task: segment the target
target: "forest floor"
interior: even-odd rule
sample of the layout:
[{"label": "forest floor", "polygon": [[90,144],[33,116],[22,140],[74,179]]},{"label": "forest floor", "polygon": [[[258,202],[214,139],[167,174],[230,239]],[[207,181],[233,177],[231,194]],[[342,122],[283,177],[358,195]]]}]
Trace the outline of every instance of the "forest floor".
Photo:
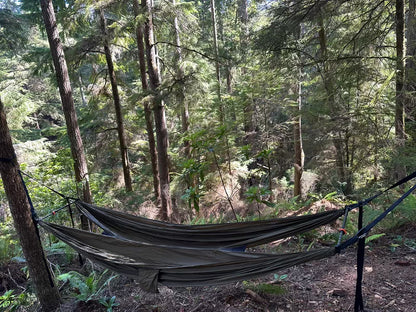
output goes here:
[{"label": "forest floor", "polygon": [[[159,288],[160,294],[150,294],[142,291],[134,280],[120,276],[110,282],[110,286],[101,296],[116,296],[116,302],[120,303],[112,311],[197,312],[209,312],[282,311],[353,311],[356,274],[356,259],[355,248],[349,248],[346,252],[327,259],[312,262],[278,272],[278,278],[274,275],[255,280],[214,287],[170,288],[163,286]],[[416,311],[416,251],[414,247],[416,240],[416,227],[409,226],[396,230],[368,244],[366,250],[363,289],[366,311]],[[15,264],[0,267],[1,285],[18,289],[27,287],[25,277]],[[64,300],[61,310],[65,312],[74,311],[107,311],[101,304],[93,300],[87,303],[77,302],[72,298],[63,296]],[[273,285],[274,294],[266,293],[262,290],[261,285]],[[32,308],[23,308],[19,311],[37,311]],[[395,245],[398,240],[403,243]]]}]

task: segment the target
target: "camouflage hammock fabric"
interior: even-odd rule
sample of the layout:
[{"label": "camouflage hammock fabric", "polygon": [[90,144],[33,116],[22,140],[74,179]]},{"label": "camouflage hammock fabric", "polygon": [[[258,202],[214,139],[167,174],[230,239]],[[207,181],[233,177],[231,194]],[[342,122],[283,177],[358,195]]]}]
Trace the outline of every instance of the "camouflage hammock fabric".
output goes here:
[{"label": "camouflage hammock fabric", "polygon": [[119,273],[130,276],[136,279],[144,290],[156,292],[159,283],[168,286],[201,286],[216,285],[250,279],[313,260],[317,260],[332,256],[338,252],[334,247],[314,250],[305,252],[274,255],[270,254],[232,252],[215,249],[202,249],[172,246],[155,245],[97,234],[50,223],[43,221],[39,221],[39,225],[92,261]]},{"label": "camouflage hammock fabric", "polygon": [[98,225],[108,233],[120,239],[125,239],[159,245],[178,246],[213,249],[219,248],[233,250],[256,246],[305,232],[334,221],[345,213],[345,209],[334,210],[308,215],[247,222],[213,224],[197,225],[190,225],[176,224],[153,220],[88,204],[81,201],[74,202],[79,210],[90,220]]}]

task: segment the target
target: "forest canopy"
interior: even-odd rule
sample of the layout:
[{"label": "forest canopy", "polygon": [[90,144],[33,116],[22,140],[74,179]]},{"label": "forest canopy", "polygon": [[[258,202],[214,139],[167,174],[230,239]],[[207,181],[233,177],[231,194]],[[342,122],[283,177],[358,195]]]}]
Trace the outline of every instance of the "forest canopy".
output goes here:
[{"label": "forest canopy", "polygon": [[[86,178],[90,201],[115,207],[128,202],[133,210],[148,200],[160,208],[160,218],[170,218],[174,212],[183,218],[184,211],[191,216],[201,208],[220,203],[228,209],[254,203],[271,204],[294,197],[305,199],[312,193],[324,195],[335,190],[338,195],[353,199],[359,194],[393,181],[414,169],[415,128],[414,123],[414,2],[388,1],[330,1],[308,0],[284,1],[158,1],[151,3],[132,1],[53,1],[58,34],[66,62],[74,120],[77,124],[73,131],[68,126],[68,105],[62,103],[62,91],[48,40],[48,29],[42,21],[41,7],[36,1],[2,1],[0,9],[0,89],[20,162],[25,169],[42,182],[48,181],[64,193],[73,196],[85,196]],[[35,191],[41,209],[50,205],[49,196]],[[86,157],[73,154],[82,147]],[[81,142],[74,144],[73,135]]]}]

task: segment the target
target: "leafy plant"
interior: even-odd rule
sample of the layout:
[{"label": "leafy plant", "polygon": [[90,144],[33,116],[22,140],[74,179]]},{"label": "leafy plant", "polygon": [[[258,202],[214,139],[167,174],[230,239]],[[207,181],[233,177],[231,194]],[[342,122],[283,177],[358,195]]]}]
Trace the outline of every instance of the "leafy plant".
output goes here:
[{"label": "leafy plant", "polygon": [[118,306],[119,306],[119,303],[115,302],[116,298],[116,296],[112,296],[111,298],[103,297],[105,298],[100,298],[99,301],[105,307],[107,312],[111,312],[113,311],[113,307]]},{"label": "leafy plant", "polygon": [[0,264],[3,263],[9,262],[11,260],[15,257],[20,255],[21,251],[20,246],[18,242],[14,237],[12,233],[11,227],[9,224],[5,223],[0,223]]},{"label": "leafy plant", "polygon": [[32,304],[35,299],[33,295],[23,292],[19,294],[18,295],[14,294],[14,290],[9,290],[4,293],[4,294],[0,296],[0,310],[3,311],[8,312],[17,311],[18,308],[22,306],[27,306],[31,304]]},{"label": "leafy plant", "polygon": [[257,293],[265,294],[278,295],[284,294],[286,291],[281,285],[277,284],[262,283],[258,284],[250,282],[244,281],[243,284],[246,288],[251,290]]},{"label": "leafy plant", "polygon": [[380,238],[386,235],[385,233],[381,233],[379,234],[374,234],[366,238],[365,241],[366,244],[372,241]]},{"label": "leafy plant", "polygon": [[274,280],[280,282],[287,278],[289,276],[286,274],[281,275],[277,274],[274,274]]},{"label": "leafy plant", "polygon": [[108,270],[104,270],[100,275],[96,271],[92,271],[87,277],[75,271],[71,271],[67,273],[62,274],[58,276],[58,280],[65,282],[69,282],[70,285],[73,290],[73,295],[78,301],[82,301],[87,302],[94,299],[97,299],[109,284],[117,275],[111,275],[109,278],[107,275]]},{"label": "leafy plant", "polygon": [[260,187],[254,186],[250,186],[252,187],[249,187],[245,194],[245,195],[247,199],[250,203],[255,202],[257,206],[257,209],[260,217],[260,203],[262,203],[270,207],[274,207],[274,204],[269,201],[265,200],[264,197],[271,195],[271,191],[267,189]]}]

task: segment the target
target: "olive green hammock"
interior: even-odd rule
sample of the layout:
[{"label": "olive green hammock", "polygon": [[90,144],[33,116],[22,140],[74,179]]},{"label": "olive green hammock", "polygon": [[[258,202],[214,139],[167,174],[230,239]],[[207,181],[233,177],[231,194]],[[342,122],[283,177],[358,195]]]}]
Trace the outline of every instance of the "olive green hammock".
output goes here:
[{"label": "olive green hammock", "polygon": [[103,235],[41,221],[38,224],[90,260],[114,271],[132,277],[138,281],[141,288],[147,291],[157,292],[158,284],[169,286],[205,286],[222,284],[254,278],[309,261],[322,259],[333,255],[337,252],[336,248],[324,248],[306,252],[282,254],[277,255],[256,253],[234,252],[216,249],[200,249],[187,247],[155,245]]},{"label": "olive green hammock", "polygon": [[247,247],[251,247],[271,242],[283,238],[306,232],[323,225],[331,223],[344,214],[345,209],[332,210],[314,214],[245,222],[193,225],[176,224],[149,219],[100,207],[77,200],[75,204],[82,214],[106,231],[104,233],[120,239],[125,239],[159,245],[180,246],[197,248],[237,250],[242,251]]},{"label": "olive green hammock", "polygon": [[[37,220],[38,224],[83,255],[93,261],[122,274],[128,275],[138,280],[141,287],[146,290],[156,292],[159,283],[169,286],[194,286],[217,285],[254,278],[309,261],[321,259],[332,256],[358,241],[363,241],[363,239],[374,226],[384,218],[412,192],[416,189],[416,184],[364,228],[359,224],[360,228],[356,235],[341,243],[341,237],[337,246],[296,253],[278,254],[247,253],[216,249],[199,248],[165,244],[153,244],[119,237],[97,234],[46,222],[41,219]],[[210,230],[208,236],[213,235],[213,228],[222,229],[232,225],[238,229],[246,231],[253,222],[209,225],[202,227]],[[360,217],[362,221],[362,213],[363,201],[358,204],[345,207],[344,225],[349,211],[359,206],[360,210]],[[319,219],[323,213],[311,215],[311,219]],[[253,224],[268,224],[268,221],[257,221]],[[288,220],[298,220],[302,217],[292,217]],[[278,219],[279,223],[284,223],[283,219]],[[180,226],[179,228],[188,228],[188,226]],[[199,232],[192,226],[193,231]],[[300,231],[305,230],[301,226]],[[169,223],[160,223],[166,225]]]}]

